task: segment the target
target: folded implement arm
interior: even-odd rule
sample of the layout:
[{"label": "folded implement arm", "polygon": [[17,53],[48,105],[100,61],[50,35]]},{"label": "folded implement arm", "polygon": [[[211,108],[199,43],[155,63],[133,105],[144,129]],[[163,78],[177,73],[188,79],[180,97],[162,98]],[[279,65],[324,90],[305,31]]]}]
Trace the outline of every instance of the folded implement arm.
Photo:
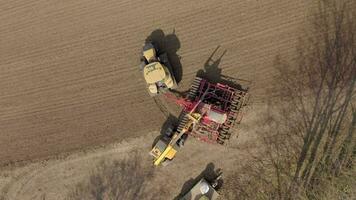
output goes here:
[{"label": "folded implement arm", "polygon": [[175,151],[174,146],[177,142],[183,135],[184,134],[200,120],[201,116],[199,113],[193,113],[191,114],[189,113],[185,115],[184,118],[188,118],[188,120],[185,124],[181,130],[177,130],[172,137],[171,140],[164,151],[161,154],[154,162],[154,165],[157,166],[163,161],[164,161],[168,154],[172,153],[170,152],[172,151],[176,152],[176,149]]}]

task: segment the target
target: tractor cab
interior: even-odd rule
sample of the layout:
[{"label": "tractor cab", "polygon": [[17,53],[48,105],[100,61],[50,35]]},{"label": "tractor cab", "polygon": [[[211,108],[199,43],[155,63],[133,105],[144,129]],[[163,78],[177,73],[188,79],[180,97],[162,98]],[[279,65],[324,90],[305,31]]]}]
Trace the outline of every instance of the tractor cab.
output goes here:
[{"label": "tractor cab", "polygon": [[164,93],[169,89],[174,89],[177,85],[167,56],[165,53],[158,55],[156,49],[152,43],[147,43],[143,48],[143,55],[141,61],[140,70],[143,71],[145,81],[146,81],[149,93],[152,97],[160,93]]},{"label": "tractor cab", "polygon": [[162,65],[162,64],[158,62],[154,62],[145,66],[144,71],[144,77],[149,87],[149,90],[153,93],[157,93],[157,88],[164,89],[170,88],[172,83],[171,79],[170,74],[167,68]]}]

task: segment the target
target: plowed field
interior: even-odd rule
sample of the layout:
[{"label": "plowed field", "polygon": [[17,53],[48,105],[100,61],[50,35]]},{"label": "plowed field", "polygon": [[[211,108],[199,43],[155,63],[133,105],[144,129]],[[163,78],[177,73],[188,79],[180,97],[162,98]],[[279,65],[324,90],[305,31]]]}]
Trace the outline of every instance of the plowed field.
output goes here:
[{"label": "plowed field", "polygon": [[[273,62],[278,54],[283,58],[293,58],[297,38],[306,26],[307,16],[315,5],[305,0],[255,0],[251,1],[225,0],[183,0],[179,1],[145,0],[110,0],[100,1],[80,0],[72,1],[20,0],[0,1],[0,166],[16,163],[32,163],[22,167],[4,167],[0,172],[0,198],[11,199],[63,199],[74,186],[88,175],[91,169],[104,159],[121,159],[133,151],[139,152],[149,168],[151,161],[147,153],[170,113],[177,116],[179,109],[161,97],[149,98],[142,75],[138,69],[140,52],[146,39],[155,40],[168,55],[181,91],[186,91],[198,71],[203,71],[203,75],[215,82],[223,78],[233,79],[243,86],[249,87],[251,102],[247,114],[238,129],[239,137],[233,136],[228,146],[209,145],[190,140],[171,166],[155,170],[156,175],[150,183],[152,191],[160,199],[171,199],[188,188],[186,184],[207,168],[222,168],[227,177],[247,162],[251,152],[258,150],[258,124],[274,74]],[[42,161],[57,156],[61,158]]]},{"label": "plowed field", "polygon": [[[153,32],[152,36],[157,35],[164,41],[172,63],[178,73],[181,91],[187,89],[197,71],[205,68],[208,75],[212,76],[227,75],[240,80],[241,84],[249,86],[255,104],[261,103],[269,82],[273,77],[272,63],[276,55],[289,56],[295,46],[296,37],[311,6],[305,1],[296,0],[284,1],[275,0],[249,1],[223,0],[219,1],[207,0],[184,1],[138,0],[77,1],[16,0],[0,2],[0,165],[16,162],[42,159],[69,152],[120,141],[124,139],[137,137],[159,129],[165,120],[166,114],[147,93],[144,81],[138,69],[140,51],[145,40]],[[220,46],[212,58],[216,63],[206,64],[207,60],[218,46]]]}]

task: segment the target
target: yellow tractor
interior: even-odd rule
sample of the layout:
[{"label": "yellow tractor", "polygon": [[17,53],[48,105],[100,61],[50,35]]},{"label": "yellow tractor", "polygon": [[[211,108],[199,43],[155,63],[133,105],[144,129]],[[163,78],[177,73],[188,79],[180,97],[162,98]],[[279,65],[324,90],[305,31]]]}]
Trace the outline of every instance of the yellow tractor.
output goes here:
[{"label": "yellow tractor", "polygon": [[158,49],[154,45],[152,42],[147,42],[143,48],[143,54],[141,60],[140,71],[143,71],[145,81],[146,81],[148,89],[150,95],[153,96],[163,93],[170,89],[176,89],[177,85],[174,75],[173,70],[169,62],[168,57],[166,53],[160,53]]},{"label": "yellow tractor", "polygon": [[193,128],[196,123],[198,123],[202,116],[198,113],[188,113],[182,115],[182,119],[179,124],[177,129],[174,133],[172,129],[168,129],[168,130],[162,138],[158,141],[150,152],[150,153],[154,158],[154,165],[157,166],[161,164],[163,165],[167,165],[170,161],[172,161],[175,156],[175,155],[179,148],[183,146],[185,140],[187,135],[186,133]]}]

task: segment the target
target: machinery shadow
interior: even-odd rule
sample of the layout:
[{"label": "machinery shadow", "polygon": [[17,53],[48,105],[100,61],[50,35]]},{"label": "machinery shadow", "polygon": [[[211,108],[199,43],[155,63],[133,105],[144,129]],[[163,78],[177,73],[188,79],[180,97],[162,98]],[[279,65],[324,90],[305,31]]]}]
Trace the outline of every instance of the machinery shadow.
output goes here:
[{"label": "machinery shadow", "polygon": [[224,50],[222,54],[221,53],[218,57],[215,55],[218,50],[220,47],[220,45],[216,47],[216,48],[209,57],[204,64],[204,69],[199,70],[196,75],[199,77],[209,80],[209,82],[216,83],[220,83],[228,85],[231,87],[248,92],[248,87],[244,87],[240,84],[237,82],[247,82],[248,85],[252,82],[248,80],[238,79],[233,77],[227,76],[222,74],[222,70],[219,66],[224,55],[226,54],[227,50]]},{"label": "machinery shadow", "polygon": [[154,140],[151,147],[152,149],[158,141],[163,137],[167,130],[169,130],[169,128],[173,128],[177,126],[178,124],[178,118],[171,114],[169,114],[169,115],[163,124],[160,130],[160,135],[157,136]]},{"label": "machinery shadow", "polygon": [[172,67],[175,78],[177,82],[178,85],[182,79],[183,69],[182,71],[182,66],[180,61],[180,57],[177,53],[180,48],[180,42],[176,34],[174,29],[173,32],[166,35],[165,34],[162,29],[156,29],[147,37],[145,41],[148,42],[152,42],[156,45],[158,46],[159,50],[158,54],[167,53],[168,58]]},{"label": "machinery shadow", "polygon": [[[203,171],[196,177],[194,179],[192,178],[185,182],[182,187],[180,194],[174,198],[174,200],[178,200],[180,199],[193,188],[193,186],[197,183],[203,178],[209,182],[210,184],[218,176],[221,170],[222,169],[215,169],[215,165],[213,163],[209,163]],[[215,189],[218,190],[222,185],[224,180],[220,179],[218,184],[218,188]]]}]

